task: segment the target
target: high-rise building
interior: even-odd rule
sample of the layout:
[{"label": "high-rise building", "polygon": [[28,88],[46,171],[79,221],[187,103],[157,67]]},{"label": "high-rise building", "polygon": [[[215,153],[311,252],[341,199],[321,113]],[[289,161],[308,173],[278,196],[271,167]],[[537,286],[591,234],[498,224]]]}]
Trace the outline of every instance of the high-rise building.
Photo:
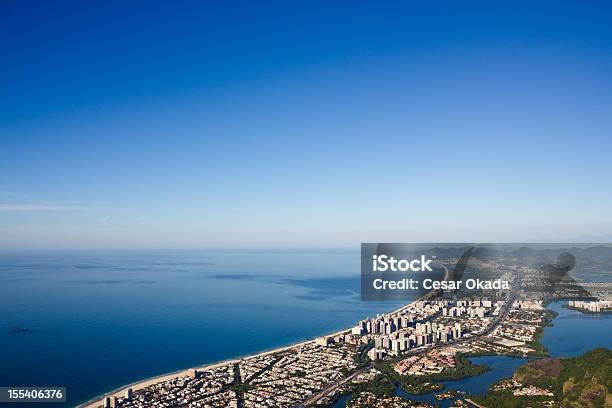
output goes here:
[{"label": "high-rise building", "polygon": [[455,323],[455,328],[457,332],[457,334],[456,338],[461,338],[462,336],[462,328],[460,323]]},{"label": "high-rise building", "polygon": [[[109,396],[111,397],[106,397],[105,400],[105,407],[110,408],[117,408],[118,406],[117,401],[117,397],[115,396]],[[107,404],[108,402],[108,405],[106,405]]]},{"label": "high-rise building", "polygon": [[382,344],[384,349],[390,349],[391,347],[391,340],[387,337],[383,337]]},{"label": "high-rise building", "polygon": [[330,344],[331,340],[329,337],[325,336],[323,337],[319,337],[315,339],[315,344],[321,346],[326,347]]},{"label": "high-rise building", "polygon": [[376,348],[372,348],[374,349],[369,350],[367,354],[369,358],[373,361],[384,358],[384,357],[387,353],[385,350]]},{"label": "high-rise building", "polygon": [[382,346],[382,337],[378,337],[376,338],[375,339],[375,348],[382,348],[383,344]]}]

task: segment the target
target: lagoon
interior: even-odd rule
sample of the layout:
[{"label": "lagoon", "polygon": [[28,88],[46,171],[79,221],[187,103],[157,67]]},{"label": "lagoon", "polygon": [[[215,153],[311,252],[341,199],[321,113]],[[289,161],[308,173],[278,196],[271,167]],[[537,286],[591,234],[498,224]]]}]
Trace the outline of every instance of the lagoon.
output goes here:
[{"label": "lagoon", "polygon": [[[566,302],[555,302],[550,304],[548,308],[558,313],[551,326],[545,329],[542,343],[553,357],[569,357],[582,355],[586,352],[598,347],[612,348],[612,337],[611,314],[586,314],[563,307]],[[488,366],[492,369],[480,375],[458,380],[444,381],[445,390],[460,390],[472,394],[485,394],[490,386],[501,379],[510,378],[516,369],[527,362],[527,359],[504,356],[485,356],[470,358],[471,363]],[[398,386],[395,391],[396,395],[413,400],[426,402],[433,405],[438,404],[443,408],[449,407],[454,399],[439,401],[434,397],[438,392],[433,392],[421,395],[409,394]],[[348,395],[337,401],[333,408],[346,407]]]}]

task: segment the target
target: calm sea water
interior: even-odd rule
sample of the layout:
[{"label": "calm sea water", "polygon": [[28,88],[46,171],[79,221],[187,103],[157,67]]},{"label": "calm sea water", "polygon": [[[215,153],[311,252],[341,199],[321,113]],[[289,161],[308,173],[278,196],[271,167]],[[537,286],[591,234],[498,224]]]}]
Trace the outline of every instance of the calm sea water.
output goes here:
[{"label": "calm sea water", "polygon": [[42,252],[0,253],[0,386],[67,386],[68,406],[72,406],[127,383],[199,364],[236,357],[288,344],[354,325],[358,319],[398,307],[396,303],[364,303],[359,300],[359,251],[266,252],[150,251],[146,252]]},{"label": "calm sea water", "polygon": [[[526,360],[519,358],[515,358],[504,356],[484,356],[469,359],[475,364],[485,365],[492,369],[478,376],[469,377],[461,380],[447,381],[443,382],[446,386],[445,390],[460,390],[475,394],[485,394],[490,385],[504,378],[509,378],[518,367],[524,364]],[[396,394],[410,399],[427,402],[433,405],[438,404],[443,408],[451,406],[451,400],[447,400],[439,401],[435,399],[435,392],[417,396],[408,393],[397,387]]]},{"label": "calm sea water", "polygon": [[554,319],[552,327],[546,328],[542,342],[548,349],[551,356],[558,357],[568,357],[577,356],[595,348],[600,347],[612,348],[612,314],[586,314],[582,313],[562,307],[567,302],[558,302],[548,306],[559,315]]}]

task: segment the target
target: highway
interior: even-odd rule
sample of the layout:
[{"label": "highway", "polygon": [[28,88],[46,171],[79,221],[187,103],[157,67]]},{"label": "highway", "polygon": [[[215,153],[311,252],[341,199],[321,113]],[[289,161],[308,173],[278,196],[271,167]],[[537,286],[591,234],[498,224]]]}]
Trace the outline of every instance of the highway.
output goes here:
[{"label": "highway", "polygon": [[327,395],[336,391],[340,387],[350,381],[357,376],[364,373],[372,368],[372,363],[367,366],[353,372],[348,376],[337,382],[332,384],[305,400],[299,405],[296,407],[305,407],[310,406],[315,404],[322,398]]},{"label": "highway", "polygon": [[[491,322],[485,331],[477,336],[459,339],[455,341],[438,344],[425,348],[410,351],[404,354],[404,356],[419,354],[440,348],[463,343],[487,336],[493,332],[504,320],[511,309],[511,307],[515,300],[515,296],[513,295],[505,302],[497,317]],[[306,399],[299,405],[296,407],[305,407],[312,406],[324,397],[338,390],[338,388],[350,381],[358,375],[364,373],[373,367],[371,363],[369,365],[353,372],[341,380],[331,384],[319,392]],[[397,313],[398,311],[393,312]]]}]

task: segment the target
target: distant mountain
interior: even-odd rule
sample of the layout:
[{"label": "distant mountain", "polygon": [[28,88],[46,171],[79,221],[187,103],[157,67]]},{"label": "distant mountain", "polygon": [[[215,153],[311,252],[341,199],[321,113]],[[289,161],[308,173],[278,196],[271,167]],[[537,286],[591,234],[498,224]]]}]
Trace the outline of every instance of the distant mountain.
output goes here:
[{"label": "distant mountain", "polygon": [[453,247],[449,248],[437,247],[432,248],[427,251],[427,255],[434,256],[438,259],[456,259],[462,256],[471,246],[461,246],[459,247]]},{"label": "distant mountain", "polygon": [[601,261],[605,260],[608,262],[612,262],[612,248],[604,246],[595,246],[590,248],[582,249],[579,252],[580,256],[588,257],[593,259],[597,259]]},{"label": "distant mountain", "polygon": [[517,261],[525,265],[540,267],[554,264],[559,261],[559,256],[565,253],[571,254],[576,260],[573,272],[579,274],[583,272],[607,273],[612,271],[612,245],[595,245],[590,246],[582,244],[467,244],[446,245],[442,244],[404,244],[382,243],[377,246],[378,253],[385,253],[393,255],[397,258],[402,257],[408,257],[424,254],[440,260],[458,260],[473,247],[470,257],[484,261],[497,260]]}]

